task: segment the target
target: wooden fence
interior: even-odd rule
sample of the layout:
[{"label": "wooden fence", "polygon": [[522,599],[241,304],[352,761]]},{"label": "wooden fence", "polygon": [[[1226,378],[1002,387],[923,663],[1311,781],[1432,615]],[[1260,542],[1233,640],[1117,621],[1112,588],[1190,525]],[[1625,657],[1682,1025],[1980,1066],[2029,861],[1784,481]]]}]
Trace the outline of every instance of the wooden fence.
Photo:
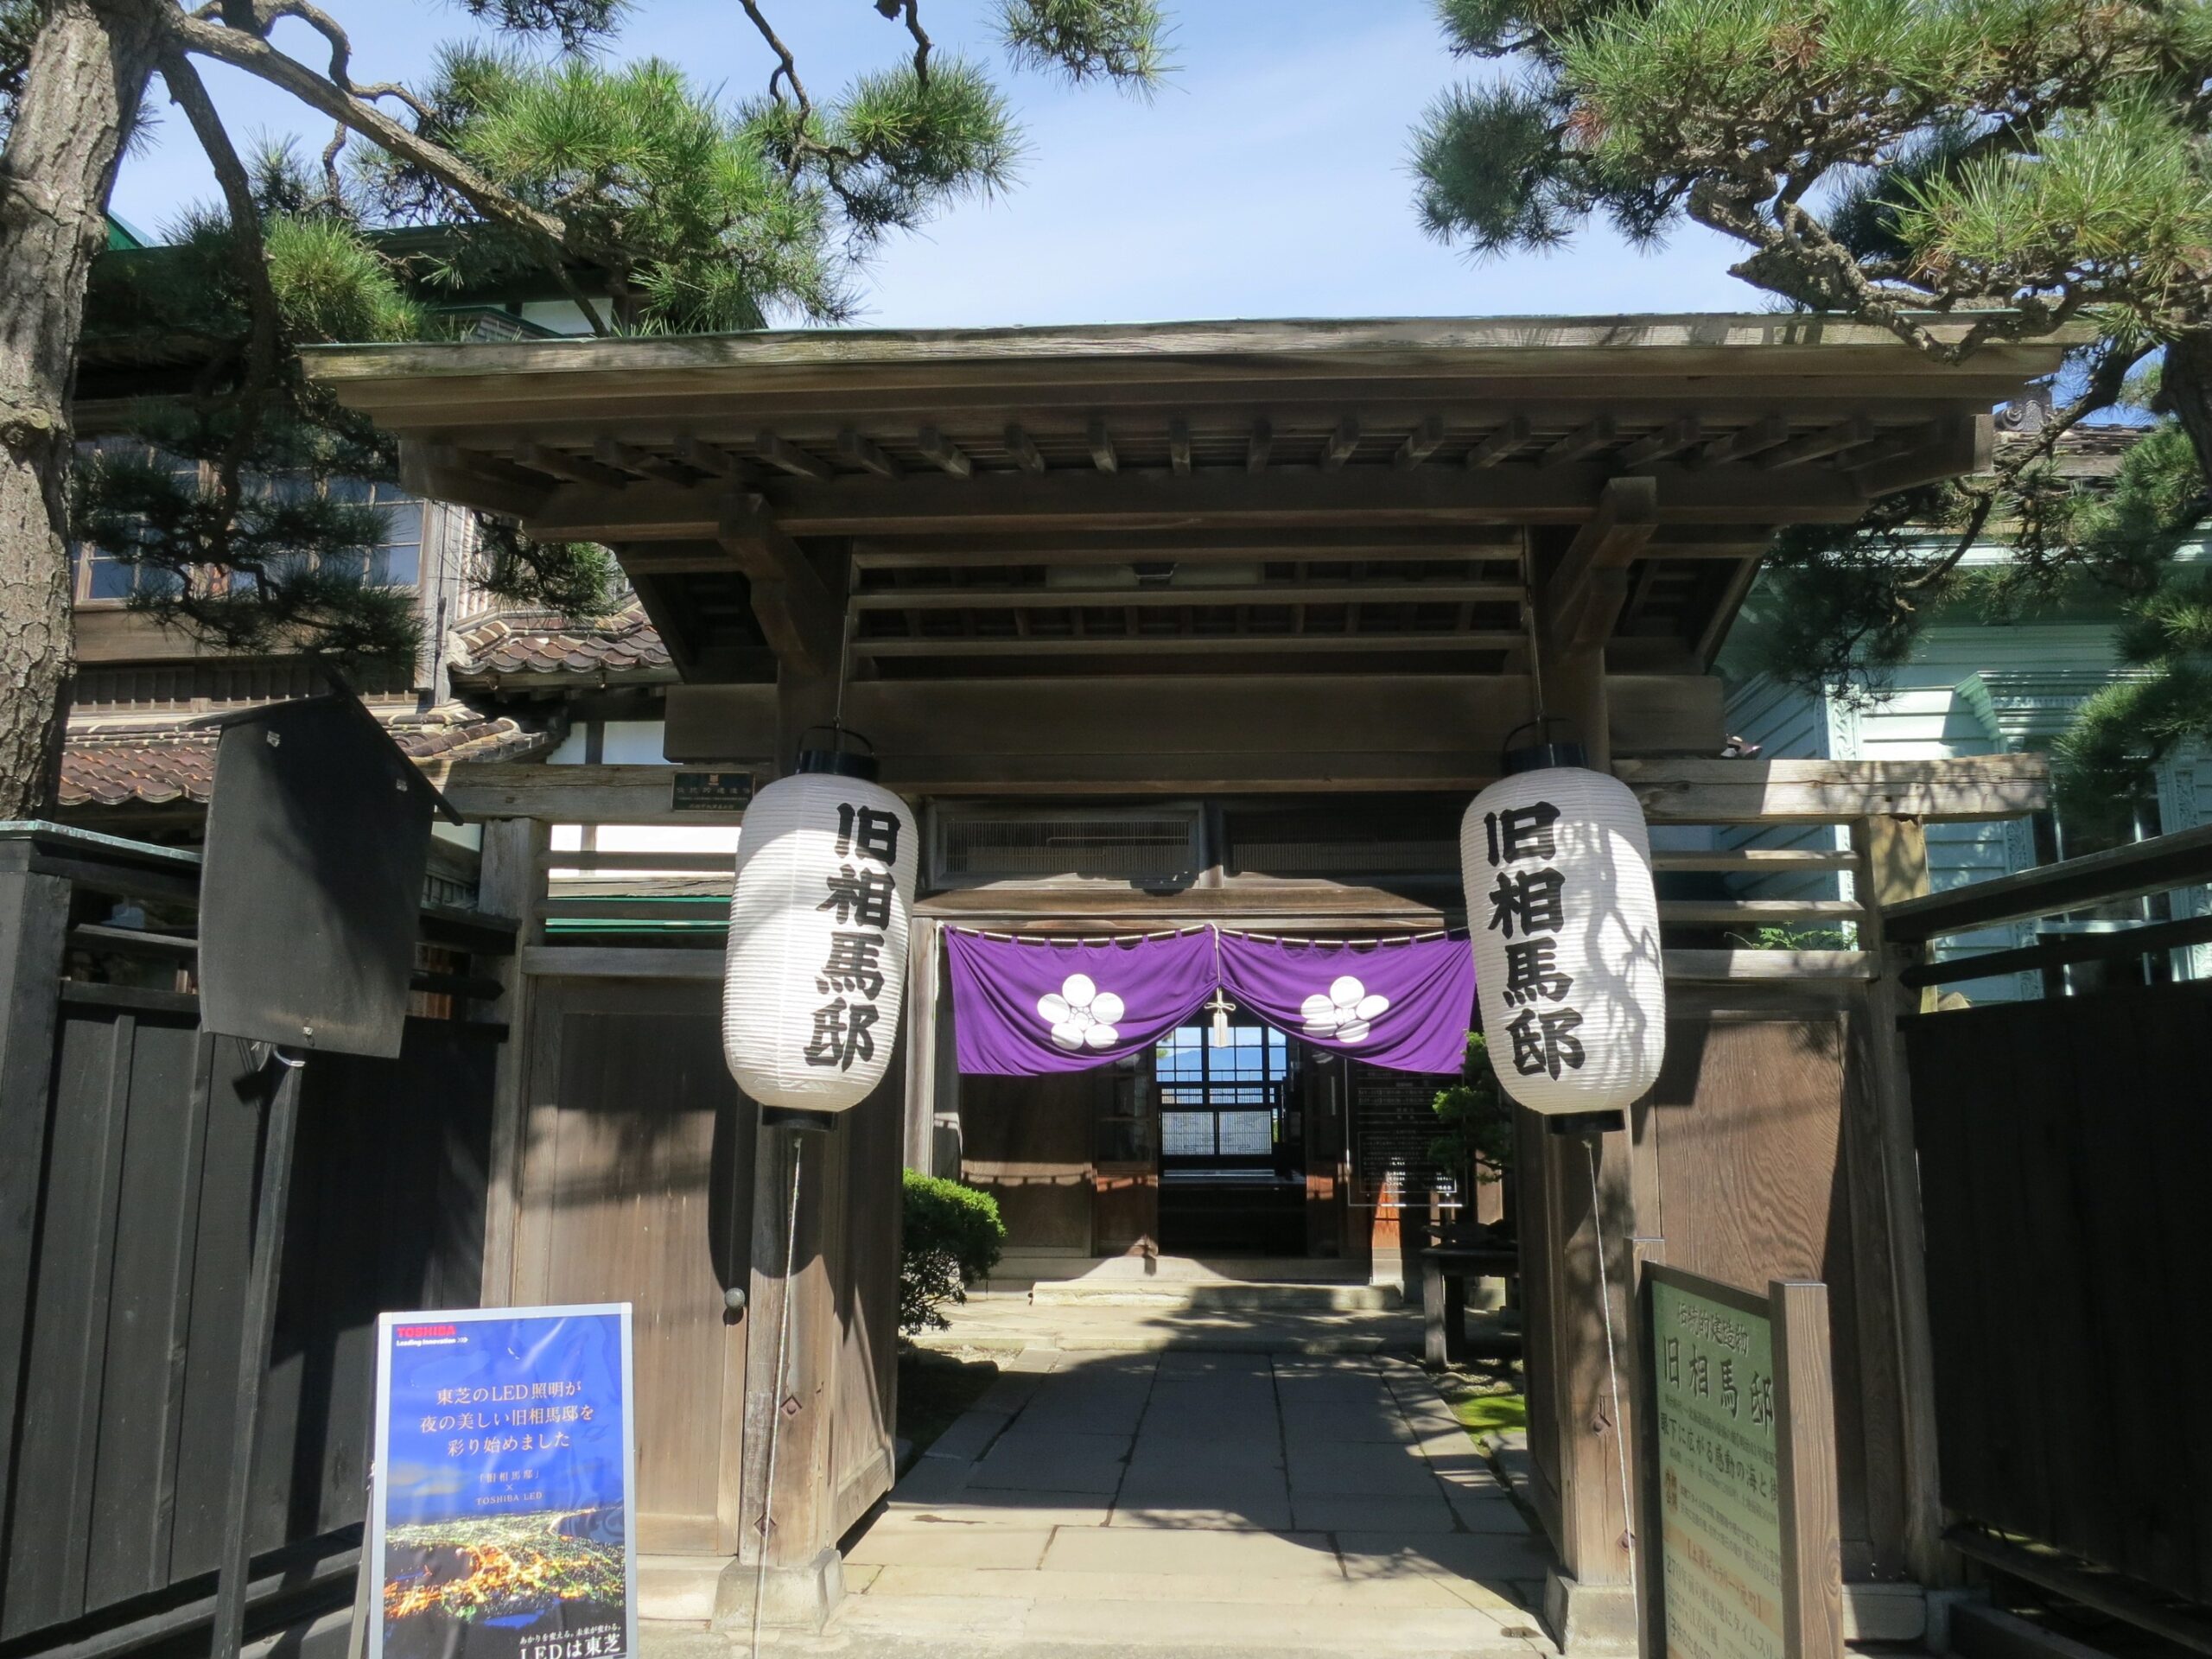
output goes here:
[{"label": "wooden fence", "polygon": [[[2212,983],[2182,982],[1910,1015],[1904,1020],[1921,1178],[1942,1503],[1955,1522],[1948,1541],[1967,1553],[2139,1622],[2171,1623],[2147,1599],[2084,1566],[2212,1606],[2212,1337],[2202,1314],[2211,1285],[2202,1239],[2205,1171],[2212,1168]],[[1916,901],[1891,912],[1891,938],[1913,947],[1948,933],[2081,909],[2212,879],[2212,831],[2196,830]],[[2014,950],[1902,965],[1904,983],[1924,987],[2089,960],[2138,963],[2212,937],[2212,920],[2189,917],[2106,932],[2064,933]],[[2196,1620],[2194,1634],[2169,1630],[2202,1649],[2209,1627]]]},{"label": "wooden fence", "polygon": [[[221,1535],[265,1077],[240,1042],[201,1033],[189,975],[197,861],[188,855],[39,826],[0,833],[0,1637],[10,1652],[117,1653],[207,1628]],[[319,1056],[306,1073],[272,1357],[262,1398],[251,1534],[256,1567],[249,1628],[266,1630],[350,1599],[365,1502],[375,1318],[383,1309],[474,1305],[479,1294],[493,1071],[506,1028],[493,1020],[413,1017],[397,1060]],[[439,912],[425,925],[443,952],[494,956],[512,940],[495,925]],[[432,968],[416,977],[446,1013],[464,1012],[495,982]]]}]

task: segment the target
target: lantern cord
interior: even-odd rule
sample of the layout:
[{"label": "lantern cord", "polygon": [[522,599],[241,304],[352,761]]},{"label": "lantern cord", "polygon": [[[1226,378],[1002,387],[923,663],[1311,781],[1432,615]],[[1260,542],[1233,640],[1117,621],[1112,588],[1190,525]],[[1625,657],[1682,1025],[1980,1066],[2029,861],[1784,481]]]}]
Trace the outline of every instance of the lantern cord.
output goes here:
[{"label": "lantern cord", "polygon": [[842,731],[842,709],[857,613],[849,607],[844,616],[840,641],[833,722],[839,731]]},{"label": "lantern cord", "polygon": [[1540,742],[1545,739],[1546,705],[1542,670],[1543,657],[1540,645],[1535,606],[1535,589],[1533,573],[1533,559],[1529,526],[1522,526],[1521,566],[1524,587],[1522,612],[1529,644],[1529,674]]},{"label": "lantern cord", "polygon": [[774,1394],[768,1422],[768,1447],[752,1612],[750,1649],[752,1659],[758,1659],[762,1612],[762,1597],[771,1540],[772,1516],[786,1369],[791,1296],[791,1277],[796,1249],[796,1227],[804,1140],[796,1134],[788,1136],[791,1152],[791,1179],[788,1212],[786,1248],[782,1264],[784,1283],[779,1315],[774,1377]]},{"label": "lantern cord", "polygon": [[1620,1479],[1624,1520],[1623,1542],[1627,1551],[1632,1605],[1636,1608],[1640,1630],[1642,1614],[1636,1564],[1635,1513],[1630,1496],[1624,1427],[1622,1419],[1619,1382],[1612,1328],[1611,1296],[1594,1141],[1584,1141],[1592,1202],[1592,1220],[1601,1294],[1601,1319],[1605,1333],[1605,1347],[1612,1410],[1612,1421]]}]

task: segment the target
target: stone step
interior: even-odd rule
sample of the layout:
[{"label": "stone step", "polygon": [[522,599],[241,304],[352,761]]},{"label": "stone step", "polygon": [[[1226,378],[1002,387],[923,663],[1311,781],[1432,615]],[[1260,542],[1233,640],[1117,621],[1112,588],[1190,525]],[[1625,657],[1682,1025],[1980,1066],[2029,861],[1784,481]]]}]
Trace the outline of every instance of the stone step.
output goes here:
[{"label": "stone step", "polygon": [[1169,1309],[1236,1309],[1289,1312],[1338,1312],[1378,1310],[1403,1306],[1403,1299],[1395,1287],[1335,1282],[1249,1282],[1196,1283],[1158,1281],[1149,1284],[1126,1279],[1039,1281],[1028,1294],[1033,1306],[1120,1306]]}]

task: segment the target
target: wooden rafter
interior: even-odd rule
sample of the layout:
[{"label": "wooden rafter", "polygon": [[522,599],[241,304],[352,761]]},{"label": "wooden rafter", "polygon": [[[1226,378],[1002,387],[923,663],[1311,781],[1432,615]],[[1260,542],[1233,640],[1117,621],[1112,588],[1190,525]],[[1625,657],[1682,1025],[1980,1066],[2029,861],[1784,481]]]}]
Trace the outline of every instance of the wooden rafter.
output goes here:
[{"label": "wooden rafter", "polygon": [[973,470],[971,459],[934,425],[925,425],[917,434],[917,448],[925,458],[948,475],[962,479],[969,478]]},{"label": "wooden rafter", "polygon": [[1758,458],[1759,466],[1771,469],[1797,465],[1810,461],[1822,459],[1865,444],[1874,436],[1873,423],[1866,415],[1857,415],[1828,428],[1802,435],[1767,451]]},{"label": "wooden rafter", "polygon": [[1961,416],[1929,423],[1918,438],[1893,454],[1872,454],[1854,458],[1847,475],[1866,499],[1954,477],[1986,472],[1991,464],[1993,448],[1993,416],[1985,412]]},{"label": "wooden rafter", "polygon": [[401,482],[410,492],[427,498],[470,501],[486,510],[527,518],[543,508],[554,487],[543,475],[506,461],[447,445],[405,441],[400,446]]},{"label": "wooden rafter", "polygon": [[677,459],[698,471],[727,479],[741,479],[746,474],[745,463],[738,457],[721,447],[702,441],[690,434],[680,434],[674,439],[672,448]]},{"label": "wooden rafter", "polygon": [[839,455],[848,463],[880,478],[893,479],[902,476],[904,470],[894,459],[853,427],[846,427],[840,431],[837,442]]},{"label": "wooden rafter", "polygon": [[824,461],[794,444],[771,429],[762,429],[754,439],[754,453],[760,461],[791,475],[821,483],[836,477],[836,469]]},{"label": "wooden rafter", "polygon": [[1033,476],[1044,474],[1046,469],[1046,461],[1027,430],[1020,423],[1008,423],[1003,430],[1003,442],[1007,454],[1020,469]]},{"label": "wooden rafter", "polygon": [[522,463],[534,471],[578,484],[620,491],[632,481],[628,475],[591,458],[570,454],[536,442],[523,446]]},{"label": "wooden rafter", "polygon": [[1176,474],[1186,474],[1191,472],[1192,464],[1191,428],[1187,419],[1179,416],[1170,421],[1168,430],[1168,445],[1172,468]]},{"label": "wooden rafter", "polygon": [[1702,436],[1702,421],[1695,413],[1674,417],[1656,431],[1623,448],[1619,459],[1624,467],[1639,467],[1671,458],[1696,445]]},{"label": "wooden rafter", "polygon": [[1253,421],[1247,442],[1246,467],[1248,473],[1265,473],[1269,462],[1273,439],[1272,425],[1266,419]]},{"label": "wooden rafter", "polygon": [[1394,465],[1402,469],[1409,469],[1419,466],[1441,446],[1446,436],[1446,423],[1442,413],[1433,412],[1427,416],[1401,445],[1393,458]]},{"label": "wooden rafter", "polygon": [[1714,467],[1750,458],[1782,445],[1789,439],[1789,421],[1779,414],[1769,414],[1707,445],[1684,463],[1701,468]]},{"label": "wooden rafter", "polygon": [[961,567],[1002,567],[1046,564],[1090,566],[1139,563],[1242,563],[1261,561],[1350,563],[1454,563],[1516,557],[1519,537],[1498,526],[1447,530],[1414,528],[1376,533],[1304,530],[1224,531],[1199,533],[1141,530],[1101,533],[930,536],[861,539],[853,544],[854,563],[861,569],[930,570]]},{"label": "wooden rafter", "polygon": [[1107,423],[1103,416],[1094,418],[1090,423],[1087,434],[1087,443],[1095,467],[1100,473],[1111,474],[1118,471],[1118,458]]},{"label": "wooden rafter", "polygon": [[1509,418],[1496,429],[1471,448],[1465,463],[1469,470],[1481,470],[1498,464],[1527,442],[1532,434],[1532,424],[1528,417],[1517,415]]},{"label": "wooden rafter", "polygon": [[690,473],[666,459],[614,438],[603,436],[594,442],[594,459],[605,465],[637,476],[652,478],[679,484],[688,484],[692,480]]},{"label": "wooden rafter", "polygon": [[1357,416],[1345,415],[1324,441],[1319,466],[1326,472],[1342,468],[1356,449],[1360,439],[1360,427]]},{"label": "wooden rafter", "polygon": [[1601,415],[1556,441],[1541,453],[1538,465],[1548,467],[1583,461],[1613,445],[1618,440],[1617,423],[1611,415]]}]

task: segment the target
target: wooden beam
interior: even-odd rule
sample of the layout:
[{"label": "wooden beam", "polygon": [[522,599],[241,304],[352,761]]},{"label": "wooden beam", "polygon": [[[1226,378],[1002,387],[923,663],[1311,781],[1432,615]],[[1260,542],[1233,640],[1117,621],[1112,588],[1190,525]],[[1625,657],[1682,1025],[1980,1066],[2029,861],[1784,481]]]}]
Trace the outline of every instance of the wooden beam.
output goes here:
[{"label": "wooden beam", "polygon": [[541,474],[503,460],[446,445],[403,440],[400,448],[401,482],[410,492],[429,499],[465,500],[485,510],[525,518],[543,509],[552,492],[552,485]]},{"label": "wooden beam", "polygon": [[[966,484],[932,476],[892,481],[847,475],[830,486],[772,479],[760,488],[786,531],[796,536],[861,537],[1160,530],[1377,530],[1388,526],[1579,524],[1588,517],[1608,469],[1591,465],[1498,468],[1472,474],[1426,467],[1409,473],[1369,467],[1253,475],[1219,470],[1180,479],[1148,468],[1103,476],[1090,469],[1058,469],[1041,478],[996,474]],[[1853,521],[1864,510],[1864,498],[1846,478],[1819,467],[1771,473],[1748,467],[1687,472],[1666,466],[1649,474],[1660,482],[1662,521],[1700,526]],[[721,491],[640,484],[621,493],[563,486],[531,524],[544,539],[601,540],[692,539],[713,533]]]},{"label": "wooden beam", "polygon": [[1833,455],[1870,442],[1876,432],[1872,420],[1865,415],[1858,415],[1830,427],[1798,437],[1768,451],[1758,458],[1758,464],[1770,470]]},{"label": "wooden beam", "polygon": [[935,425],[925,425],[918,430],[916,445],[923,456],[950,476],[965,480],[972,474],[972,461]]},{"label": "wooden beam", "polygon": [[2038,753],[2014,753],[1917,761],[1682,759],[1661,761],[1623,760],[1615,771],[1637,793],[1652,821],[1713,823],[1847,823],[1871,816],[1900,816],[1928,821],[1981,821],[2023,816],[2049,805],[2049,762]]},{"label": "wooden beam", "polygon": [[948,636],[855,639],[851,649],[857,658],[999,658],[1025,657],[1173,656],[1237,656],[1275,652],[1291,656],[1370,652],[1379,655],[1411,652],[1517,652],[1526,646],[1526,636],[1516,631],[1433,631],[1377,633],[1181,634],[1141,632],[1125,634],[972,638]]},{"label": "wooden beam", "polygon": [[846,426],[838,435],[837,446],[840,456],[849,464],[881,478],[894,479],[903,476],[903,469],[894,459],[854,428]]},{"label": "wooden beam", "polygon": [[1187,474],[1192,471],[1192,445],[1190,426],[1187,419],[1179,416],[1170,421],[1168,430],[1169,451],[1172,468],[1176,474]]},{"label": "wooden beam", "polygon": [[1626,592],[1625,568],[1648,543],[1657,519],[1657,488],[1651,478],[1637,476],[1612,479],[1601,490],[1596,512],[1578,531],[1545,586],[1541,607],[1556,650],[1572,652],[1601,645],[1611,634]]},{"label": "wooden beam", "polygon": [[1891,459],[1873,461],[1848,468],[1848,478],[1867,499],[1955,477],[1974,475],[1986,471],[1992,464],[1993,448],[1993,416],[1986,412],[1935,423],[1933,435],[1919,446]]},{"label": "wooden beam", "polygon": [[1033,476],[1041,474],[1047,469],[1045,460],[1025,428],[1018,423],[1009,423],[1004,429],[1003,443],[1011,458],[1020,470]]},{"label": "wooden beam", "polygon": [[1413,528],[1382,532],[1223,531],[1208,533],[1137,531],[1100,533],[925,536],[856,541],[852,550],[855,568],[865,570],[936,570],[957,567],[1108,566],[1148,562],[1202,564],[1246,563],[1264,560],[1337,563],[1511,562],[1517,560],[1518,535],[1501,527],[1439,530]]},{"label": "wooden beam", "polygon": [[633,445],[604,435],[594,442],[594,458],[605,465],[637,475],[687,486],[692,481],[692,474],[670,461]]},{"label": "wooden beam", "polygon": [[855,611],[950,611],[1018,607],[1039,610],[1224,605],[1279,607],[1294,605],[1515,602],[1525,596],[1518,583],[1490,582],[1373,582],[1306,580],[1280,584],[1179,582],[1166,587],[1105,588],[1013,586],[922,587],[876,588],[854,595],[848,603]]},{"label": "wooden beam", "polygon": [[1716,439],[1694,455],[1694,466],[1701,469],[1743,460],[1782,445],[1789,439],[1788,420],[1779,414],[1769,414],[1744,426],[1733,433]]},{"label": "wooden beam", "polygon": [[1325,472],[1340,469],[1356,449],[1360,439],[1360,428],[1357,416],[1345,415],[1324,441],[1319,464]]},{"label": "wooden beam", "polygon": [[740,458],[721,447],[702,441],[690,434],[678,434],[674,439],[672,451],[677,460],[698,471],[725,479],[742,480],[747,474],[747,466]]},{"label": "wooden beam", "polygon": [[1640,467],[1673,457],[1699,443],[1702,435],[1702,423],[1699,415],[1688,414],[1674,417],[1658,430],[1623,448],[1619,458],[1624,467]]},{"label": "wooden beam", "polygon": [[804,555],[755,498],[739,493],[726,499],[716,538],[747,575],[753,613],[778,658],[813,674],[834,672],[842,637],[842,613]]},{"label": "wooden beam", "polygon": [[1539,466],[1548,467],[1586,460],[1617,442],[1617,424],[1611,415],[1601,415],[1552,443],[1539,456]]},{"label": "wooden beam", "polygon": [[1781,875],[1809,871],[1827,872],[1857,869],[1859,861],[1856,855],[1846,850],[1823,851],[1803,849],[1745,849],[1725,851],[1684,851],[1655,850],[1652,859],[1654,870],[1675,873],[1696,872]]},{"label": "wooden beam", "polygon": [[825,483],[837,475],[831,464],[788,442],[774,431],[764,429],[756,435],[753,445],[756,458],[794,477]]},{"label": "wooden beam", "polygon": [[1087,435],[1088,445],[1095,466],[1100,473],[1111,474],[1118,471],[1118,458],[1106,423],[1103,416],[1094,418],[1090,424]]},{"label": "wooden beam", "polygon": [[1264,473],[1268,466],[1274,435],[1270,423],[1263,418],[1253,422],[1247,442],[1246,465],[1247,472],[1254,474]]},{"label": "wooden beam", "polygon": [[1712,665],[1741,608],[1755,584],[1761,567],[1761,559],[1756,556],[1742,559],[1728,575],[1719,597],[1700,629],[1693,651],[1694,658],[1701,669]]},{"label": "wooden beam", "polygon": [[1529,440],[1533,425],[1528,417],[1517,415],[1511,417],[1471,448],[1465,463],[1470,471],[1478,471],[1497,465]]},{"label": "wooden beam", "polygon": [[575,483],[620,491],[632,483],[631,478],[626,474],[591,458],[572,455],[536,442],[524,445],[523,458],[524,464],[534,470]]},{"label": "wooden beam", "polygon": [[1948,934],[2050,916],[2095,903],[2122,901],[2212,880],[2212,824],[2187,828],[2118,848],[1924,896],[1904,898],[1885,911],[1890,937],[1901,942],[1918,942]]},{"label": "wooden beam", "polygon": [[[1267,674],[1025,677],[934,680],[857,679],[847,686],[845,717],[879,744],[887,785],[918,794],[1045,792],[1171,794],[1214,784],[1268,792],[1399,788],[1456,790],[1491,782],[1502,740],[1534,711],[1526,676],[1449,673],[1287,677]],[[1617,751],[1646,756],[1713,753],[1721,740],[1720,683],[1709,676],[1612,676],[1611,737]],[[690,684],[670,688],[664,745],[670,758],[702,763],[745,761],[773,747],[777,715],[773,686]]]},{"label": "wooden beam", "polygon": [[1408,470],[1421,465],[1444,442],[1446,429],[1446,419],[1441,413],[1433,412],[1427,416],[1402,444],[1394,457],[1394,466]]}]

